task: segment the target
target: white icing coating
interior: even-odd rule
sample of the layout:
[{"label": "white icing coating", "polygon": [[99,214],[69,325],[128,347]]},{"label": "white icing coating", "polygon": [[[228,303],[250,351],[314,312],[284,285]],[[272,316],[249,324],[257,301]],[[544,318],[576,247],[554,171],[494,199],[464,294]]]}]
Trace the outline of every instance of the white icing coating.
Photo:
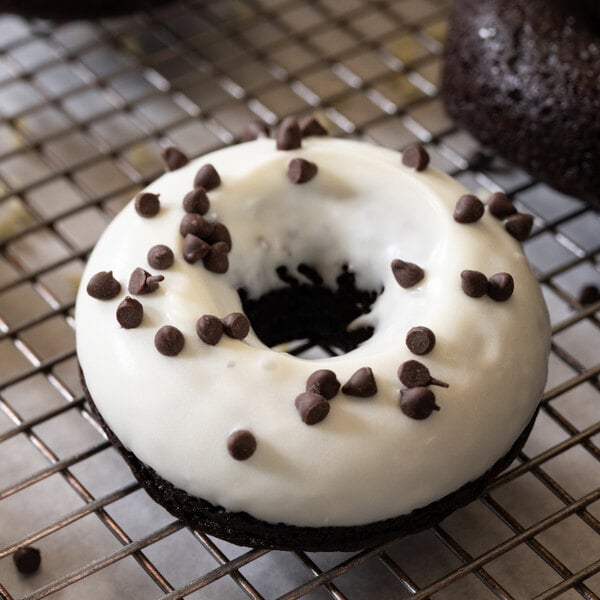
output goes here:
[{"label": "white icing coating", "polygon": [[[500,222],[487,213],[476,224],[460,225],[452,219],[455,202],[466,191],[459,183],[431,168],[419,173],[402,166],[399,153],[360,142],[310,137],[295,151],[277,151],[273,140],[260,140],[217,151],[157,180],[146,189],[160,194],[161,210],[155,218],[140,218],[131,202],[111,223],[88,260],[77,302],[77,345],[79,359],[92,397],[111,429],[137,457],[179,488],[233,511],[245,511],[263,520],[308,526],[363,524],[407,513],[442,497],[481,475],[508,450],[532,416],[544,388],[549,340],[548,316],[541,294],[518,243],[505,232]],[[362,321],[375,325],[375,334],[356,349],[340,357],[308,360],[266,348],[252,332],[243,342],[224,337],[214,348],[201,342],[195,332],[195,321],[203,314],[222,316],[242,308],[235,290],[243,285],[253,296],[282,285],[274,270],[283,263],[293,270],[301,261],[314,266],[331,284],[345,262],[355,270],[361,289],[385,289]],[[180,204],[200,165],[211,162],[222,177],[222,185],[210,193],[210,216],[226,224],[234,238],[228,273],[219,276],[182,260],[179,223],[184,213]],[[313,426],[303,425],[293,403],[313,370],[332,368],[343,383],[363,365],[373,368],[379,390],[376,396],[362,400],[338,393],[325,420]],[[157,292],[137,298],[144,304],[144,320],[138,329],[122,330],[115,318],[116,307],[125,295],[130,272],[140,266],[156,274],[146,263],[147,250],[156,243],[171,246],[177,258]],[[421,422],[407,417],[399,408],[398,364],[417,358],[450,388],[433,388],[440,410]],[[515,292],[507,302],[469,298],[461,291],[460,274],[463,269],[480,270],[488,276],[505,270],[515,278]],[[87,296],[85,286],[94,273],[111,269],[124,288],[117,298],[105,302]],[[165,357],[153,345],[154,332],[164,324],[177,326],[185,336],[185,347],[178,357]],[[237,428],[252,430],[259,444],[253,457],[236,462],[227,452],[227,436]],[[423,266],[427,276],[411,290],[398,286],[389,265],[396,257]],[[414,357],[404,344],[407,331],[417,325],[430,327],[438,339],[431,354]],[[286,177],[287,163],[298,156],[317,163],[319,172],[308,184],[292,185]]]}]

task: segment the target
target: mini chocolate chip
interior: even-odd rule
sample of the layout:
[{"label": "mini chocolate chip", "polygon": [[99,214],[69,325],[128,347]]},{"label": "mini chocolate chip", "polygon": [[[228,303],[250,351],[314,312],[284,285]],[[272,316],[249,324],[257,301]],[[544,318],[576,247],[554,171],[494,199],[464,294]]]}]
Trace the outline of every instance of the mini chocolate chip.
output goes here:
[{"label": "mini chocolate chip", "polygon": [[489,278],[487,293],[489,297],[496,301],[501,302],[508,300],[514,292],[514,281],[511,275],[505,272],[496,274]]},{"label": "mini chocolate chip", "polygon": [[202,187],[206,192],[216,188],[222,183],[219,175],[215,168],[212,164],[205,164],[200,168],[195,177],[194,182],[194,188]]},{"label": "mini chocolate chip", "polygon": [[229,252],[232,247],[232,240],[231,235],[228,229],[224,224],[218,222],[213,224],[214,226],[212,232],[207,236],[206,240],[210,245],[215,244],[218,242],[224,242],[227,246],[228,250],[226,251]]},{"label": "mini chocolate chip", "polygon": [[436,340],[435,335],[429,328],[422,326],[418,326],[410,329],[406,337],[406,344],[410,351],[418,355],[424,355],[432,351],[435,345]]},{"label": "mini chocolate chip", "polygon": [[415,264],[398,259],[394,259],[391,264],[392,271],[396,280],[402,288],[408,288],[412,287],[422,280],[425,274],[422,268]]},{"label": "mini chocolate chip", "polygon": [[179,354],[183,348],[185,342],[184,337],[181,331],[175,327],[168,325],[164,325],[155,333],[154,343],[157,350],[162,354],[166,356],[175,356]]},{"label": "mini chocolate chip", "polygon": [[322,369],[314,372],[308,377],[306,384],[306,391],[316,393],[321,395],[328,400],[330,400],[336,396],[339,390],[341,385],[333,371],[326,369]]},{"label": "mini chocolate chip", "polygon": [[112,271],[104,271],[94,274],[88,283],[86,290],[89,295],[97,299],[104,300],[112,299],[120,293],[121,287],[120,283],[113,277]]},{"label": "mini chocolate chip", "polygon": [[128,296],[117,306],[116,315],[117,320],[122,327],[126,329],[130,329],[138,327],[141,323],[143,318],[143,305],[137,300]]},{"label": "mini chocolate chip", "polygon": [[248,318],[243,313],[235,312],[228,315],[222,319],[223,327],[225,334],[234,339],[242,340],[248,335],[250,328],[250,324]]},{"label": "mini chocolate chip", "polygon": [[161,154],[162,158],[165,163],[168,170],[173,171],[178,169],[188,164],[189,160],[187,156],[180,150],[174,146],[168,146],[162,150]]},{"label": "mini chocolate chip", "polygon": [[398,369],[397,374],[400,381],[408,388],[425,386],[430,385],[437,385],[441,387],[449,387],[447,383],[443,382],[432,377],[428,368],[423,364],[415,360],[410,360],[401,364]]},{"label": "mini chocolate chip", "polygon": [[523,241],[527,239],[533,227],[534,219],[532,215],[524,213],[518,213],[508,217],[505,222],[505,229],[510,235],[519,241]]},{"label": "mini chocolate chip", "polygon": [[257,446],[257,442],[255,437],[249,430],[236,430],[229,435],[227,441],[227,447],[230,454],[234,459],[241,461],[246,460],[252,456],[256,450]]},{"label": "mini chocolate chip", "polygon": [[28,546],[17,549],[13,555],[13,561],[18,571],[23,574],[28,575],[35,573],[39,569],[41,562],[41,553],[39,549],[29,546]]},{"label": "mini chocolate chip", "polygon": [[401,364],[398,369],[397,374],[400,381],[409,388],[420,386],[426,386],[430,384],[431,380],[431,376],[428,368],[420,362],[415,360],[410,360]]},{"label": "mini chocolate chip", "polygon": [[300,126],[302,137],[317,136],[324,136],[328,135],[328,132],[318,120],[313,116],[307,116],[300,122]]},{"label": "mini chocolate chip", "polygon": [[461,286],[463,291],[466,295],[475,298],[483,297],[487,292],[488,286],[488,281],[485,275],[479,271],[471,270],[463,270],[461,273]]},{"label": "mini chocolate chip", "polygon": [[200,238],[189,232],[184,238],[183,247],[183,257],[186,262],[190,264],[193,264],[207,255],[210,249],[210,245]]},{"label": "mini chocolate chip", "polygon": [[216,345],[220,340],[224,331],[224,327],[222,321],[217,316],[207,314],[200,317],[196,324],[196,331],[200,339],[207,344],[212,345]]},{"label": "mini chocolate chip", "polygon": [[313,425],[323,420],[329,412],[330,406],[326,398],[319,394],[311,392],[304,392],[296,397],[295,402],[296,409],[297,409],[303,422],[308,425]]},{"label": "mini chocolate chip", "polygon": [[344,385],[342,388],[342,392],[347,395],[359,397],[369,397],[375,395],[377,392],[377,387],[371,367],[364,367],[357,370]]},{"label": "mini chocolate chip", "polygon": [[486,204],[489,211],[493,216],[499,219],[503,219],[518,212],[516,208],[508,196],[501,192],[496,192],[491,195]]},{"label": "mini chocolate chip", "polygon": [[426,169],[429,164],[430,159],[429,155],[422,145],[418,144],[414,144],[409,146],[402,151],[402,162],[404,166],[415,169],[417,171],[422,171]]},{"label": "mini chocolate chip", "polygon": [[202,239],[207,239],[212,233],[214,229],[214,224],[208,221],[202,216],[196,213],[187,213],[182,219],[180,225],[180,234],[184,237],[190,233]]},{"label": "mini chocolate chip", "polygon": [[209,252],[203,259],[203,265],[208,271],[220,274],[227,272],[229,265],[229,260],[227,255],[228,251],[228,245],[224,242],[217,242],[211,246]]},{"label": "mini chocolate chip", "polygon": [[456,222],[464,224],[473,223],[479,220],[483,216],[485,208],[482,202],[475,196],[471,194],[465,194],[458,199],[453,216]]},{"label": "mini chocolate chip", "polygon": [[170,268],[174,262],[174,255],[172,250],[168,246],[160,244],[152,247],[147,254],[147,261],[150,266],[156,269],[162,270]]},{"label": "mini chocolate chip", "polygon": [[290,150],[300,148],[302,136],[298,122],[296,118],[292,116],[287,116],[277,128],[275,133],[276,141],[276,146],[278,150]]},{"label": "mini chocolate chip", "polygon": [[244,141],[250,141],[258,139],[263,137],[268,138],[270,135],[270,131],[268,125],[261,121],[254,121],[249,123],[244,132],[241,139]]},{"label": "mini chocolate chip", "polygon": [[578,300],[581,305],[585,306],[594,304],[600,300],[600,290],[597,285],[591,284],[587,284],[582,287],[579,292],[578,296]]},{"label": "mini chocolate chip", "polygon": [[316,164],[301,158],[295,158],[289,162],[287,172],[289,180],[296,184],[302,184],[309,181],[314,178],[317,173],[318,169]]},{"label": "mini chocolate chip", "polygon": [[428,418],[434,410],[440,410],[436,403],[436,399],[434,394],[430,389],[423,387],[414,387],[407,389],[401,389],[400,406],[403,413],[409,417],[414,419],[421,420]]},{"label": "mini chocolate chip", "polygon": [[136,295],[148,294],[157,290],[160,282],[164,280],[164,275],[152,275],[138,266],[132,273],[129,280],[128,289],[130,293]]},{"label": "mini chocolate chip", "polygon": [[145,217],[152,217],[159,213],[160,207],[159,195],[148,192],[142,192],[136,196],[134,203],[135,209],[140,216]]},{"label": "mini chocolate chip", "polygon": [[186,213],[196,213],[202,215],[209,211],[210,203],[206,191],[203,187],[196,187],[195,189],[187,193],[183,200],[183,207]]}]

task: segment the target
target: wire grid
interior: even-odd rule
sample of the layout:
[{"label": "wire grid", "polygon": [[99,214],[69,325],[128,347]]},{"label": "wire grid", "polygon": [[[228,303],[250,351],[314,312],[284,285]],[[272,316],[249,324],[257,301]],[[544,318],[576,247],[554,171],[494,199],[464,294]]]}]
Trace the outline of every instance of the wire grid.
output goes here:
[{"label": "wire grid", "polygon": [[[600,454],[596,440],[600,429],[600,303],[581,305],[578,295],[585,284],[600,285],[600,218],[579,201],[556,192],[479,148],[469,134],[455,128],[443,111],[438,94],[442,47],[451,0],[343,1],[229,0],[216,3],[186,2],[116,20],[59,24],[0,15],[0,456],[0,598],[22,598],[336,598],[600,598]],[[480,196],[503,189],[536,218],[534,234],[524,247],[541,281],[554,325],[549,381],[538,420],[524,452],[482,497],[425,533],[357,553],[291,553],[239,548],[185,528],[147,498],[101,433],[83,403],[74,349],[74,298],[85,259],[104,227],[134,193],[161,173],[160,145],[168,140],[193,157],[237,140],[248,122],[260,118],[271,124],[287,114],[317,114],[334,134],[361,137],[399,150],[416,139],[427,144],[434,165],[452,174]],[[32,577],[18,575],[10,557],[15,550],[30,543],[42,550],[42,569]]]}]

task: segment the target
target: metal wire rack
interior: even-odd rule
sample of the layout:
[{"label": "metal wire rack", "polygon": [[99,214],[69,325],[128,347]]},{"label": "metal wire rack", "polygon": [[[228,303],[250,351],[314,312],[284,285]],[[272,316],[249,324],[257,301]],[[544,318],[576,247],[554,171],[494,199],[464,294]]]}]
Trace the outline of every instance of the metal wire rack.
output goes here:
[{"label": "metal wire rack", "polygon": [[[587,285],[600,285],[600,216],[575,199],[561,195],[486,152],[445,116],[438,94],[442,47],[451,0],[308,0],[224,0],[212,3],[189,0],[120,19],[56,24],[0,14],[0,598],[46,598],[326,598],[600,598],[600,383],[600,302],[581,303],[580,291]],[[272,124],[287,114],[317,113],[334,133],[365,138],[398,149],[417,139],[426,144],[436,166],[454,175],[480,195],[503,189],[536,218],[535,232],[524,247],[541,281],[553,321],[553,338],[550,377],[538,420],[525,450],[483,497],[426,532],[387,545],[349,554],[288,553],[239,548],[185,528],[147,498],[101,433],[83,403],[74,348],[73,303],[84,260],[103,228],[136,191],[162,172],[159,144],[170,140],[192,157],[237,140],[248,122],[260,118]],[[31,577],[18,574],[10,557],[17,548],[31,543],[42,550],[42,569]]]}]

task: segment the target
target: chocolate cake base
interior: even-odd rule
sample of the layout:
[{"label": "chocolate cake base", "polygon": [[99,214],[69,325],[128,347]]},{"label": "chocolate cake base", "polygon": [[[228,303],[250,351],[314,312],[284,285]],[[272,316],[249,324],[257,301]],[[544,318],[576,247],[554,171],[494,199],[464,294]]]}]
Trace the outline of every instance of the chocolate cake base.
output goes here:
[{"label": "chocolate cake base", "polygon": [[511,161],[561,191],[588,201],[596,208],[600,208],[600,3],[596,0],[569,2],[562,0],[457,0],[449,25],[443,76],[443,98],[449,115],[483,144],[494,149]]},{"label": "chocolate cake base", "polygon": [[374,546],[407,535],[419,532],[439,522],[457,509],[469,503],[480,495],[499,473],[509,466],[524,445],[534,423],[537,412],[505,456],[499,459],[484,475],[425,507],[417,509],[406,515],[357,526],[306,527],[280,523],[271,523],[255,518],[244,512],[231,512],[220,506],[216,506],[201,498],[194,497],[163,479],[151,468],[142,462],[122,444],[101,416],[87,388],[83,373],[81,373],[84,392],[91,411],[99,422],[109,439],[120,452],[136,478],[151,497],[173,515],[192,528],[241,546],[285,550],[328,551],[352,551]]}]

